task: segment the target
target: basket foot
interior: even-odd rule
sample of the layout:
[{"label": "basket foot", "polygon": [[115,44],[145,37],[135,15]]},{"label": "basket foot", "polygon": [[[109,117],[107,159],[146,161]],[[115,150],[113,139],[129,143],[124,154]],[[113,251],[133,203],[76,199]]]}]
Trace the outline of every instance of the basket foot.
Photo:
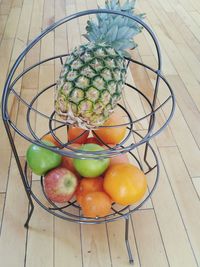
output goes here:
[{"label": "basket foot", "polygon": [[30,200],[30,211],[29,211],[27,219],[24,225],[24,227],[28,229],[29,227],[29,222],[31,218],[33,213],[34,207],[32,200]]},{"label": "basket foot", "polygon": [[128,254],[129,259],[129,263],[132,264],[134,264],[134,260],[132,254],[129,241],[128,239],[129,227],[129,215],[126,219],[125,217],[125,241]]}]

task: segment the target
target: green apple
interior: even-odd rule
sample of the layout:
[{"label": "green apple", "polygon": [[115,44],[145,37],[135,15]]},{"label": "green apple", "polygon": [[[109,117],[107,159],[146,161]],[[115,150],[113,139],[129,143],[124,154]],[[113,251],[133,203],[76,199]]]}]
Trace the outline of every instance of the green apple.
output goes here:
[{"label": "green apple", "polygon": [[[27,161],[28,165],[33,172],[34,173],[38,175],[43,175],[48,171],[60,165],[61,163],[62,157],[58,154],[52,151],[42,147],[33,144],[31,145],[30,145],[27,151],[26,156]],[[54,146],[54,144],[48,141],[46,141],[42,142],[48,146]]]},{"label": "green apple", "polygon": [[[97,177],[103,173],[108,168],[110,161],[107,157],[106,159],[74,159],[74,166],[77,171],[81,176],[86,177]],[[94,152],[92,151],[100,151],[105,149],[96,144],[85,144],[79,148],[81,150]]]}]

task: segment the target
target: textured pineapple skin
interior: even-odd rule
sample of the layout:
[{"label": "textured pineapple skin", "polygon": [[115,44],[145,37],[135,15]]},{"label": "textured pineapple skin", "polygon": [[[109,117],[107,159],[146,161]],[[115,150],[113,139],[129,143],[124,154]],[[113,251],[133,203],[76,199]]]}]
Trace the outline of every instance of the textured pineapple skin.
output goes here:
[{"label": "textured pineapple skin", "polygon": [[55,112],[69,123],[74,124],[82,128],[88,129],[97,127],[102,125],[113,111],[113,110],[121,98],[122,90],[126,77],[127,70],[126,66],[126,62],[123,56],[118,52],[107,44],[101,43],[100,44],[88,43],[77,48],[68,56],[60,74],[60,76],[56,86],[55,103]]}]

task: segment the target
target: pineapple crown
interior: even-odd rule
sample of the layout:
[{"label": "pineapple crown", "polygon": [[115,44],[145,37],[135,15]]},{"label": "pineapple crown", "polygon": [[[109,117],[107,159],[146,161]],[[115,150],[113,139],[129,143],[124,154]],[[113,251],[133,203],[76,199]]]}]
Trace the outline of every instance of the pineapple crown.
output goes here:
[{"label": "pineapple crown", "polygon": [[[134,42],[133,37],[142,31],[142,26],[135,21],[126,17],[121,16],[107,13],[100,13],[96,15],[98,21],[88,20],[86,28],[87,32],[84,36],[88,41],[98,43],[106,43],[110,45],[118,51],[122,53],[123,55],[128,56],[128,53],[124,50],[129,49],[133,49],[137,47],[137,44]],[[142,19],[144,18],[144,14],[135,14],[135,4],[136,0],[130,0],[132,1],[127,0],[122,6],[118,0],[107,0],[105,3],[105,9],[124,12],[126,14],[133,15]]]}]

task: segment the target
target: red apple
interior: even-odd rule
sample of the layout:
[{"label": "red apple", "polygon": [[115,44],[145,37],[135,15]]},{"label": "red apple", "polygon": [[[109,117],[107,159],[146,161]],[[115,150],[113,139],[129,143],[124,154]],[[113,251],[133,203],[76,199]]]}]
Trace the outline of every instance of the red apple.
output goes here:
[{"label": "red apple", "polygon": [[78,178],[72,172],[65,168],[59,167],[54,169],[47,173],[47,174],[44,178],[44,188],[47,196],[50,200],[54,202],[61,203],[69,201],[73,196],[75,192],[78,185]]}]

